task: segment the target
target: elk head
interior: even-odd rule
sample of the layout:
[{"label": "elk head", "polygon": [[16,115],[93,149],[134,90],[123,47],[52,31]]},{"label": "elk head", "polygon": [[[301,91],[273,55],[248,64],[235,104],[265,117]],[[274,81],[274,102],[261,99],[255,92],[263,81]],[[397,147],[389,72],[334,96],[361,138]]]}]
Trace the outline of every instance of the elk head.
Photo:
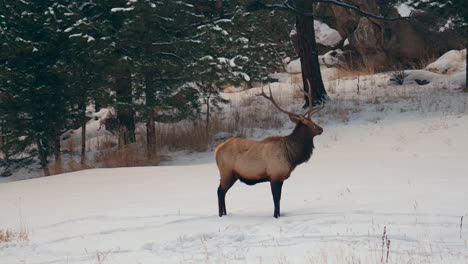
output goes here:
[{"label": "elk head", "polygon": [[280,107],[273,98],[271,88],[269,85],[269,95],[266,95],[262,85],[261,89],[261,93],[255,95],[261,96],[265,98],[271,102],[279,111],[284,113],[288,115],[291,121],[297,125],[301,123],[307,127],[311,131],[312,136],[316,136],[322,134],[323,129],[311,120],[311,116],[316,113],[320,111],[324,106],[323,104],[319,106],[315,107],[311,107],[312,103],[311,89],[309,88],[309,93],[303,92],[307,97],[309,101],[309,109],[303,114],[298,114],[291,112],[285,110]]}]

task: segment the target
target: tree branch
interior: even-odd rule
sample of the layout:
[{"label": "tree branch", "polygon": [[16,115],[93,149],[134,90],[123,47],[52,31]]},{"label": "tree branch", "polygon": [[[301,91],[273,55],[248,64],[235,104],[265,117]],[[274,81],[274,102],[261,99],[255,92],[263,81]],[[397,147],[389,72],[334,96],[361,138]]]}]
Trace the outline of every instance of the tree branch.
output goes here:
[{"label": "tree branch", "polygon": [[331,4],[345,8],[350,9],[355,11],[362,16],[369,17],[382,20],[393,21],[403,19],[409,19],[412,17],[398,17],[390,18],[379,15],[372,14],[362,10],[359,6],[357,6],[345,3],[338,0],[314,0],[314,2],[322,3]]},{"label": "tree branch", "polygon": [[195,27],[197,27],[209,24],[214,23],[219,20],[226,19],[232,19],[234,18],[234,14],[226,13],[228,14],[223,14],[217,17],[212,18],[208,20],[203,21],[198,23],[191,24],[190,26]]},{"label": "tree branch", "polygon": [[[302,12],[288,4],[288,1],[285,1],[281,4],[266,4],[261,2],[261,0],[255,0],[247,6],[247,11],[268,10],[280,10],[292,12],[298,14],[305,16],[313,16],[314,14],[310,12]],[[318,3],[332,4],[338,6],[349,9],[353,10],[362,16],[369,17],[382,20],[393,21],[403,19],[411,19],[411,17],[398,17],[390,18],[379,15],[377,15],[364,11],[358,6],[342,2],[339,0],[313,0],[313,2]]]},{"label": "tree branch", "polygon": [[246,11],[250,12],[260,10],[282,10],[292,12],[298,14],[299,12],[294,8],[288,4],[286,0],[283,4],[267,4],[263,3],[259,0],[255,0],[249,4],[246,9]]},{"label": "tree branch", "polygon": [[163,52],[160,52],[156,53],[156,54],[168,56],[176,58],[182,61],[183,62],[185,62],[185,60],[181,57],[173,53]]}]

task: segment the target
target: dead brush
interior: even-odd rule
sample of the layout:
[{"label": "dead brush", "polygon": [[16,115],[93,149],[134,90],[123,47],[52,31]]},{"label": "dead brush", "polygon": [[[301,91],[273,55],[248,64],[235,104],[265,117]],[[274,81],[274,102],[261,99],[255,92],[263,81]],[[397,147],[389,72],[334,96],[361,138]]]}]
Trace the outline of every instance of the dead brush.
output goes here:
[{"label": "dead brush", "polygon": [[242,98],[244,99],[240,102],[240,106],[244,107],[248,107],[254,105],[259,101],[258,98],[251,96],[252,97]]},{"label": "dead brush", "polygon": [[117,142],[114,140],[109,136],[105,138],[98,141],[97,144],[96,149],[99,150],[104,150],[113,148],[117,146]]},{"label": "dead brush", "polygon": [[216,143],[213,138],[220,133],[226,133],[233,137],[245,138],[247,134],[247,130],[260,127],[265,129],[282,127],[283,121],[278,115],[272,114],[270,110],[266,111],[262,108],[258,108],[254,103],[247,112],[247,106],[243,105],[233,108],[228,111],[214,114],[210,121],[210,125],[207,129],[204,122],[182,122],[175,124],[162,124],[157,127],[158,149],[166,149],[170,151],[184,150],[197,151],[208,151],[215,147]]},{"label": "dead brush", "polygon": [[211,136],[214,132],[215,128],[219,127],[217,118],[213,118],[210,122],[210,127],[207,129],[204,122],[200,121],[195,123],[185,122],[178,124],[161,125],[156,128],[157,142],[158,149],[163,148],[172,151],[181,150],[204,151],[208,150],[211,140]]},{"label": "dead brush", "polygon": [[338,68],[338,71],[335,77],[338,79],[353,78],[357,76],[359,76],[372,75],[376,73],[376,67],[372,64],[374,63],[359,62],[361,63],[350,63],[351,65],[347,64],[342,66]]},{"label": "dead brush", "polygon": [[[210,123],[208,128],[203,120],[193,122],[187,121],[169,124],[158,124],[156,131],[158,140],[157,145],[158,149],[163,149],[171,151],[185,150],[194,151],[207,151],[212,149],[219,143],[213,138],[223,132],[231,137],[246,138],[248,130],[253,130],[258,128],[267,129],[273,128],[277,129],[283,127],[284,121],[279,115],[274,114],[275,112],[271,105],[264,105],[264,102],[259,102],[257,98],[253,97],[249,97],[241,99],[237,105],[233,104],[222,112],[215,113],[211,116]],[[281,105],[288,105],[292,99],[288,96],[278,96],[278,102]],[[301,92],[301,99],[303,97]]]},{"label": "dead brush", "polygon": [[391,73],[390,80],[399,85],[403,85],[406,78],[406,77],[410,76],[404,71],[406,70],[396,70]]},{"label": "dead brush", "polygon": [[92,167],[86,164],[82,164],[78,162],[73,159],[70,159],[66,164],[66,168],[64,171],[64,173],[73,172],[82,170],[89,169]]},{"label": "dead brush", "polygon": [[304,93],[301,91],[303,91],[302,84],[300,85],[294,85],[293,88],[292,98],[291,99],[296,103],[305,101],[304,100]]},{"label": "dead brush", "polygon": [[61,160],[56,160],[54,164],[52,164],[54,165],[49,167],[51,167],[50,170],[51,168],[50,172],[52,176],[53,175],[64,173],[65,171]]},{"label": "dead brush", "polygon": [[329,94],[334,95],[338,93],[337,87],[338,83],[338,81],[329,81],[328,83],[327,90]]},{"label": "dead brush", "polygon": [[66,143],[62,145],[62,151],[66,153],[66,152],[71,153],[75,153],[76,150],[74,149],[78,147],[73,136],[71,136],[63,143]]},{"label": "dead brush", "polygon": [[324,115],[326,116],[330,119],[338,120],[344,123],[348,122],[349,120],[349,115],[352,111],[341,104],[339,103],[335,103],[333,104],[329,104],[324,110],[324,112],[319,114],[318,117],[322,116],[320,115]]},{"label": "dead brush", "polygon": [[0,242],[10,242],[14,239],[15,235],[12,231],[8,230],[9,229],[5,230],[6,231],[0,229]]},{"label": "dead brush", "polygon": [[[382,242],[381,251],[382,251],[381,258],[381,263],[384,263],[384,259],[385,259],[385,263],[388,263],[389,259],[390,249],[391,240],[388,239],[387,230],[386,231],[386,226],[384,226],[383,234],[381,240],[382,238]],[[384,250],[386,246],[386,257],[384,257]]]},{"label": "dead brush", "polygon": [[207,128],[205,121],[201,120],[193,122],[186,121],[172,124],[159,124],[156,129],[157,139],[158,139],[157,144],[158,149],[163,149],[171,151],[183,150],[196,151],[207,151],[214,147],[213,137],[219,133],[226,133],[238,137],[245,137],[245,128],[242,124],[244,123],[244,118],[238,111],[232,111],[225,113],[215,113],[211,116],[209,125]]},{"label": "dead brush", "polygon": [[159,159],[157,155],[152,160],[148,160],[145,149],[144,147],[136,143],[130,144],[118,149],[114,149],[110,150],[102,151],[96,154],[94,158],[96,168],[97,167],[111,168],[122,167],[147,166],[154,166],[159,165]]},{"label": "dead brush", "polygon": [[291,74],[291,85],[297,85],[302,84],[302,75],[300,74]]},{"label": "dead brush", "polygon": [[410,68],[413,69],[424,69],[430,64],[434,62],[439,58],[435,56],[434,55],[434,54],[429,52],[425,54],[433,54],[431,55],[429,55],[409,64]]},{"label": "dead brush", "polygon": [[16,241],[29,241],[29,233],[25,228],[21,228],[21,230],[19,231],[13,231],[9,229],[0,229],[0,246],[2,243],[6,243]]}]

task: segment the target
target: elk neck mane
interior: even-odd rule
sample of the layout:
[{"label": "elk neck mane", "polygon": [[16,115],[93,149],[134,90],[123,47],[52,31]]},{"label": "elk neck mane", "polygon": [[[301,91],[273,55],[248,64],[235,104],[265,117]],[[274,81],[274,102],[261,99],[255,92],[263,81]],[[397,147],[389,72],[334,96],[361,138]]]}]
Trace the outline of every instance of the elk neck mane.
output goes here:
[{"label": "elk neck mane", "polygon": [[314,147],[313,140],[313,136],[311,132],[306,125],[299,121],[295,128],[291,134],[285,137],[284,143],[284,147],[286,151],[286,157],[293,168],[294,167],[309,160],[312,154]]},{"label": "elk neck mane", "polygon": [[275,136],[264,139],[267,141],[277,141],[283,149],[286,157],[292,168],[293,168],[309,160],[312,154],[314,147],[313,140],[313,136],[308,128],[302,122],[298,122],[295,128],[291,134],[287,136]]}]

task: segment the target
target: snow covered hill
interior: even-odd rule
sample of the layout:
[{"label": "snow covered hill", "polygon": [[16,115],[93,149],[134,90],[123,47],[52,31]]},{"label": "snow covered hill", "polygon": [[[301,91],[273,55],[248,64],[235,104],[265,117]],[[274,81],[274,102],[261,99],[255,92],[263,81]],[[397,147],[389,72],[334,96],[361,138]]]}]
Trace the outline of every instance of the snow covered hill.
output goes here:
[{"label": "snow covered hill", "polygon": [[[429,84],[419,85],[409,81],[401,85],[391,85],[389,74],[343,78],[327,81],[327,88],[333,100],[313,119],[324,128],[324,133],[315,139],[315,151],[310,161],[298,167],[284,184],[282,199],[282,216],[278,219],[273,218],[273,205],[269,183],[250,186],[237,182],[226,196],[228,216],[218,218],[216,189],[220,181],[212,152],[178,156],[168,166],[107,169],[94,169],[48,177],[0,184],[0,230],[26,234],[26,239],[0,240],[0,263],[16,264],[23,263],[110,263],[115,264],[142,263],[382,263],[395,263],[468,263],[468,205],[468,96],[458,91],[459,75],[432,75],[413,70],[407,80],[416,75],[431,79]],[[287,123],[278,130],[255,130],[252,136],[258,138],[269,135],[288,134],[294,125]],[[276,96],[291,95],[291,82],[271,84]],[[256,89],[233,95],[233,104],[240,103],[254,93]],[[292,105],[296,110],[301,105]]]},{"label": "snow covered hill", "polygon": [[[204,154],[192,161],[193,165],[111,169],[95,169],[44,178],[0,184],[0,228],[25,229],[29,232],[29,241],[0,242],[0,263],[96,263],[100,258],[103,263],[341,263],[379,263],[383,254],[386,259],[387,246],[382,247],[382,234],[385,226],[390,242],[389,263],[464,263],[468,262],[468,228],[460,228],[461,216],[467,217],[468,185],[468,165],[466,161],[468,145],[468,113],[446,113],[442,111],[424,114],[412,112],[385,114],[377,121],[358,118],[347,123],[323,125],[325,133],[316,139],[316,150],[310,162],[299,167],[285,184],[282,202],[283,215],[279,220],[272,217],[272,200],[268,183],[250,187],[237,182],[227,195],[228,216],[221,218],[217,216],[216,190],[218,183],[217,169],[211,153]],[[374,109],[363,109],[363,117],[371,115]]]}]

